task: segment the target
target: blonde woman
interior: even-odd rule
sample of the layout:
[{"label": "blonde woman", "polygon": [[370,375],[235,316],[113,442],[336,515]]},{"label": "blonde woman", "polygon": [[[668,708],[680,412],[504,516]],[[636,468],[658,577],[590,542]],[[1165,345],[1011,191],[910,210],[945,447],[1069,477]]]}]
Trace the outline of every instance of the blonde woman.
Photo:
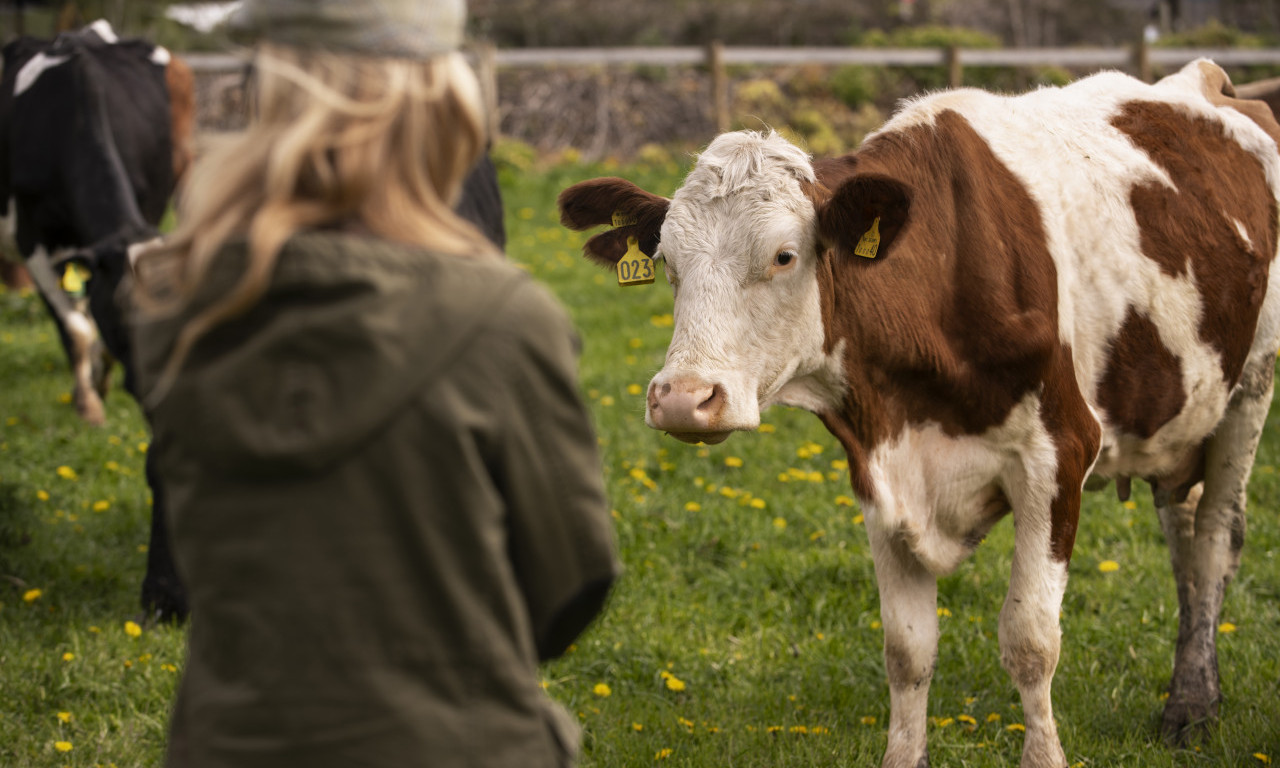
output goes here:
[{"label": "blonde woman", "polygon": [[178,233],[138,263],[139,320],[135,336],[141,384],[153,425],[176,557],[193,607],[188,656],[172,717],[167,764],[173,768],[327,766],[564,766],[577,748],[576,725],[540,690],[535,665],[562,652],[597,614],[618,571],[593,432],[575,386],[576,339],[563,310],[450,208],[459,185],[483,147],[476,82],[458,52],[464,12],[460,2],[247,0],[234,24],[257,39],[257,116],[246,134],[199,162],[183,200]]}]

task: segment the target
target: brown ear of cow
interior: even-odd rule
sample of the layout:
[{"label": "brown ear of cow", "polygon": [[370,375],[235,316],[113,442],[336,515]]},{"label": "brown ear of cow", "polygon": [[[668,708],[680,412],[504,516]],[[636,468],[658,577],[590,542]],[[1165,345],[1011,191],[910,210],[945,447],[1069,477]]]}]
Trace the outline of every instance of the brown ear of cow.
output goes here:
[{"label": "brown ear of cow", "polygon": [[641,189],[631,182],[617,177],[604,177],[581,182],[562,191],[557,199],[561,223],[568,228],[580,231],[603,225],[612,225],[616,215],[626,223],[591,237],[584,246],[584,256],[606,267],[613,267],[626,252],[628,239],[635,236],[641,250],[651,257],[656,253],[661,229],[670,201]]},{"label": "brown ear of cow", "polygon": [[[817,213],[820,238],[836,253],[836,257],[871,263],[891,257],[894,245],[909,216],[911,202],[909,189],[901,183],[886,177],[872,176],[858,176],[843,183]],[[868,256],[867,237],[873,228],[878,236],[873,255]]]}]

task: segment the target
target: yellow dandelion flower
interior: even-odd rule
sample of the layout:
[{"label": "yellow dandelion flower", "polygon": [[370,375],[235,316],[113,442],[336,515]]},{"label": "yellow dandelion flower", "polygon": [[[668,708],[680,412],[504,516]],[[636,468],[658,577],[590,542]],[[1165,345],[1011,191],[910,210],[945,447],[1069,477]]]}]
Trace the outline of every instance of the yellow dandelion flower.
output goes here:
[{"label": "yellow dandelion flower", "polygon": [[42,501],[47,501],[51,498],[48,492],[44,490],[37,490],[36,495],[37,498]]},{"label": "yellow dandelion flower", "polygon": [[64,652],[62,655],[62,659],[68,662],[74,660],[75,656],[73,652]]},{"label": "yellow dandelion flower", "polygon": [[651,324],[657,327],[669,327],[673,326],[673,314],[663,314],[661,315],[655,315],[650,317]]},{"label": "yellow dandelion flower", "polygon": [[93,503],[92,507],[93,511],[98,512],[102,512],[108,510],[110,507],[110,502],[105,500],[100,500]]},{"label": "yellow dandelion flower", "polygon": [[666,687],[670,690],[678,692],[686,690],[686,683],[673,675],[668,675],[665,680]]},{"label": "yellow dandelion flower", "polygon": [[1129,500],[1124,502],[1123,503],[1123,507],[1128,510],[1135,510],[1137,507],[1136,501]]},{"label": "yellow dandelion flower", "polygon": [[854,516],[851,520],[854,525],[862,525],[864,522],[864,515],[861,514]]},{"label": "yellow dandelion flower", "polygon": [[62,465],[56,468],[56,474],[63,479],[72,480],[77,479],[77,474],[74,469],[66,465]]},{"label": "yellow dandelion flower", "polygon": [[161,665],[161,668],[165,671],[172,673],[177,673],[177,666],[171,663],[166,663]]},{"label": "yellow dandelion flower", "polygon": [[130,620],[125,622],[124,626],[124,630],[127,635],[131,637],[139,637],[142,633],[141,627],[135,622]]},{"label": "yellow dandelion flower", "polygon": [[661,748],[655,755],[654,760],[664,760],[669,758],[673,753],[673,748]]},{"label": "yellow dandelion flower", "polygon": [[685,510],[691,512],[699,512],[702,508],[698,502],[690,501],[685,504],[684,507]]},{"label": "yellow dandelion flower", "polygon": [[758,431],[764,433],[772,433],[776,432],[776,428],[774,425],[767,423],[761,423],[759,427],[758,426]]},{"label": "yellow dandelion flower", "polygon": [[609,395],[604,395],[600,400],[601,405],[607,407],[612,406],[616,403],[615,398]]},{"label": "yellow dandelion flower", "polygon": [[1098,570],[1103,573],[1109,573],[1118,571],[1120,567],[1116,561],[1110,560],[1106,560],[1098,563]]},{"label": "yellow dandelion flower", "polygon": [[810,534],[809,539],[812,541],[816,541],[826,536],[826,531],[820,529]]},{"label": "yellow dandelion flower", "polygon": [[764,499],[754,498],[749,503],[752,508],[760,509],[764,509],[767,505]]},{"label": "yellow dandelion flower", "polygon": [[73,718],[72,714],[69,712],[58,712],[57,717],[60,722],[66,723],[70,723]]},{"label": "yellow dandelion flower", "polygon": [[952,612],[948,609],[944,607],[939,607],[936,612],[939,617],[952,617]]},{"label": "yellow dandelion flower", "polygon": [[642,386],[638,384],[633,383],[627,386],[627,391],[629,395],[638,395],[642,394],[644,390]]},{"label": "yellow dandelion flower", "polygon": [[943,728],[947,727],[951,725],[955,722],[954,718],[948,717],[943,718],[934,718],[934,722],[937,727]]},{"label": "yellow dandelion flower", "polygon": [[65,753],[72,751],[73,747],[72,743],[68,741],[57,741],[54,743],[54,747],[57,751]]},{"label": "yellow dandelion flower", "polygon": [[639,732],[644,730],[644,725],[637,722],[633,722],[631,726],[634,731]]},{"label": "yellow dandelion flower", "polygon": [[878,720],[873,716],[863,716],[859,721],[864,725],[870,726],[875,724]]},{"label": "yellow dandelion flower", "polygon": [[681,716],[678,716],[677,720],[679,724],[689,729],[693,729],[695,726],[694,722]]},{"label": "yellow dandelion flower", "polygon": [[35,588],[37,589],[31,589],[24,592],[22,598],[24,602],[31,603],[40,598],[43,593],[41,589]]},{"label": "yellow dandelion flower", "polygon": [[643,341],[639,338],[633,337],[629,339],[629,346],[634,349],[637,349],[643,346]]},{"label": "yellow dandelion flower", "polygon": [[802,735],[808,734],[809,730],[806,726],[801,725],[793,726],[789,729],[791,733]]},{"label": "yellow dandelion flower", "polygon": [[988,714],[986,718],[987,723],[997,722],[1002,719],[1000,714],[992,712]]},{"label": "yellow dandelion flower", "polygon": [[814,471],[807,474],[806,478],[809,482],[816,483],[822,483],[826,480],[822,473],[817,471]]},{"label": "yellow dandelion flower", "polygon": [[774,527],[779,530],[784,530],[787,526],[787,522],[785,518],[779,517],[775,517],[772,522]]},{"label": "yellow dandelion flower", "polygon": [[742,467],[744,464],[743,460],[739,457],[735,456],[729,456],[724,459],[724,464],[729,467]]},{"label": "yellow dandelion flower", "polygon": [[780,726],[775,726],[769,726],[766,728],[766,732],[772,734],[778,733],[784,729]]},{"label": "yellow dandelion flower", "polygon": [[881,621],[877,620],[873,620],[869,625],[872,630],[877,630],[881,629],[882,625]]},{"label": "yellow dandelion flower", "polygon": [[790,476],[785,473],[778,473],[777,480],[784,483],[789,482],[791,480]]},{"label": "yellow dandelion flower", "polygon": [[610,687],[602,682],[595,685],[592,690],[593,694],[599,697],[604,698],[610,696],[612,692]]},{"label": "yellow dandelion flower", "polygon": [[1270,764],[1271,760],[1267,754],[1258,752],[1259,753],[1253,753],[1253,757],[1261,763],[1264,764]]},{"label": "yellow dandelion flower", "polygon": [[68,404],[72,402],[72,396],[70,392],[65,392],[57,395],[57,401],[61,404]]},{"label": "yellow dandelion flower", "polygon": [[835,499],[835,504],[838,506],[852,506],[854,502],[853,498],[847,495],[838,495]]},{"label": "yellow dandelion flower", "polygon": [[1237,627],[1233,623],[1229,622],[1222,622],[1218,627],[1218,632],[1224,634],[1230,633],[1236,631]]},{"label": "yellow dandelion flower", "polygon": [[720,488],[719,491],[720,495],[724,496],[731,499],[734,499],[740,496],[741,492],[730,487],[725,486]]},{"label": "yellow dandelion flower", "polygon": [[956,717],[956,720],[967,725],[976,725],[977,723],[976,719],[970,715],[966,714],[961,714]]},{"label": "yellow dandelion flower", "polygon": [[831,469],[840,470],[848,470],[848,460],[838,459],[830,462]]},{"label": "yellow dandelion flower", "polygon": [[1024,725],[1020,723],[1013,723],[1006,726],[1006,730],[1012,732],[1025,732],[1026,729]]},{"label": "yellow dandelion flower", "polygon": [[120,466],[117,462],[113,461],[108,461],[104,463],[104,468],[110,471],[120,471]]}]

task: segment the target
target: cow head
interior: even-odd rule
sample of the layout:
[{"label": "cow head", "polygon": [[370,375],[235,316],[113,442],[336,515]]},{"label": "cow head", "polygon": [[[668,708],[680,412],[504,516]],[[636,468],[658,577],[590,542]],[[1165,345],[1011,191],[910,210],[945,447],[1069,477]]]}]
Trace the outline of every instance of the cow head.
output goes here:
[{"label": "cow head", "polygon": [[91,246],[66,252],[55,260],[54,266],[59,269],[75,262],[90,273],[86,287],[89,309],[104,345],[111,356],[123,365],[125,372],[125,389],[135,395],[129,324],[131,308],[127,295],[127,282],[139,253],[158,242],[153,233],[149,239],[143,237],[141,233],[135,232],[131,236],[119,234],[102,239]]},{"label": "cow head", "polygon": [[843,393],[842,344],[829,342],[824,327],[822,289],[826,259],[859,259],[852,254],[875,218],[881,239],[879,253],[886,255],[906,216],[906,196],[892,181],[854,178],[851,159],[836,174],[850,177],[833,192],[821,183],[806,153],[774,133],[736,132],[721,135],[710,144],[670,202],[619,178],[589,180],[564,190],[559,199],[563,224],[576,230],[613,222],[621,225],[591,238],[583,248],[590,259],[606,265],[615,264],[626,250],[628,237],[636,237],[642,250],[663,262],[674,296],[674,329],[665,364],[648,387],[646,424],[688,442],[720,443],[733,431],[757,429],[762,409],[777,402],[820,411],[838,406]]}]

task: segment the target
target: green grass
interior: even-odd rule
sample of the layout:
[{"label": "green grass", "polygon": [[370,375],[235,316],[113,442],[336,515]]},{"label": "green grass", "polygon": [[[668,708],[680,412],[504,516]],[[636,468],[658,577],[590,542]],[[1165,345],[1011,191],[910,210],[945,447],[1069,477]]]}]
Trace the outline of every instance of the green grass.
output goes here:
[{"label": "green grass", "polygon": [[[773,431],[738,435],[712,448],[685,445],[644,427],[641,389],[662,364],[670,329],[671,296],[664,284],[619,289],[610,275],[581,261],[581,237],[558,226],[553,197],[568,183],[599,175],[621,174],[666,195],[680,182],[677,168],[562,167],[504,172],[511,256],[560,295],[583,335],[582,386],[595,416],[625,571],[603,616],[565,657],[542,670],[549,693],[579,715],[584,728],[583,766],[877,766],[884,747],[888,706],[873,566],[837,444],[811,415],[785,408],[764,414]],[[126,634],[144,566],[148,511],[139,445],[146,432],[133,404],[120,392],[108,398],[109,426],[95,431],[81,426],[62,397],[70,387],[51,327],[32,298],[0,293],[0,613],[0,766],[148,766],[160,761],[168,706],[182,658],[183,632],[169,629]],[[1157,737],[1162,692],[1171,668],[1178,612],[1167,555],[1147,488],[1138,483],[1132,509],[1105,492],[1087,495],[1063,613],[1064,651],[1055,682],[1056,712],[1069,761],[1083,766],[1261,766],[1255,752],[1280,762],[1280,443],[1276,410],[1257,461],[1243,566],[1227,597],[1222,619],[1237,626],[1218,644],[1225,696],[1221,720],[1197,751],[1166,750]],[[1022,735],[1006,728],[1022,720],[1016,692],[1000,665],[995,626],[1010,570],[1012,526],[1005,521],[969,561],[939,584],[942,637],[930,705],[930,751],[934,766],[1007,766],[1016,763]],[[1105,559],[1119,562],[1119,572],[1101,573],[1096,566]],[[74,481],[57,475],[64,464],[76,472]]]}]

